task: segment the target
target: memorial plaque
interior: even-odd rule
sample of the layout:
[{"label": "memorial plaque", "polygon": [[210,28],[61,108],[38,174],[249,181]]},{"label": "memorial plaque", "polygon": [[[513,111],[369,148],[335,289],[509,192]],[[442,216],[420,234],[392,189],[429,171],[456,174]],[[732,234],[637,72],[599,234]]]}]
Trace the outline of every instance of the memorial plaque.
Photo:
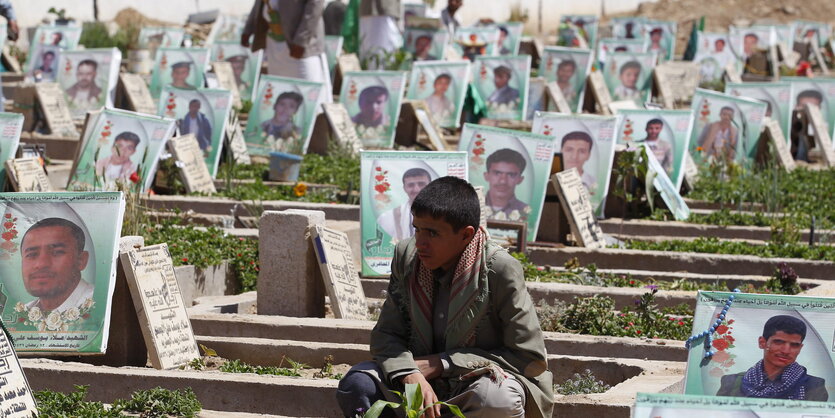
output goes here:
[{"label": "memorial plaque", "polygon": [[430,148],[439,151],[451,150],[452,148],[445,140],[440,128],[437,125],[427,105],[424,101],[416,101],[411,103],[415,116],[421,127],[428,137]]},{"label": "memorial plaque", "polygon": [[362,70],[358,56],[355,54],[342,54],[337,59],[337,64],[343,75],[347,72],[362,71]]},{"label": "memorial plaque", "polygon": [[312,230],[311,236],[317,257],[330,301],[331,307],[336,318],[344,319],[367,320],[368,308],[360,278],[353,261],[351,245],[346,234],[342,232],[316,225]]},{"label": "memorial plaque", "polygon": [[30,387],[11,342],[4,331],[0,330],[0,393],[0,416],[7,418],[28,418],[37,415],[37,407]]},{"label": "memorial plaque", "polygon": [[219,84],[220,88],[228,90],[232,92],[233,102],[233,107],[238,108],[242,107],[241,96],[234,74],[231,62],[221,61],[223,62],[216,62],[212,63],[212,68]]},{"label": "memorial plaque", "polygon": [[806,105],[806,113],[807,121],[813,129],[814,135],[817,142],[817,148],[819,148],[822,159],[825,164],[830,167],[835,166],[835,151],[832,144],[830,135],[826,128],[826,123],[818,106],[810,105]]},{"label": "memorial plaque", "polygon": [[563,211],[568,215],[569,225],[575,240],[579,246],[589,248],[605,248],[606,244],[602,231],[595,217],[588,192],[575,168],[554,174],[552,177]]},{"label": "memorial plaque", "polygon": [[684,170],[684,180],[687,184],[690,189],[692,190],[698,180],[699,176],[699,172],[698,167],[688,150],[684,155],[683,172]]},{"label": "memorial plaque", "polygon": [[548,97],[548,110],[551,110],[551,103],[555,106],[554,110],[559,113],[572,114],[571,107],[555,80],[546,84],[546,93]]},{"label": "memorial plaque", "polygon": [[342,103],[334,102],[336,103],[324,103],[323,108],[327,119],[338,141],[345,145],[349,146],[355,150],[359,150],[361,146],[361,142],[355,128],[348,111]]},{"label": "memorial plaque", "polygon": [[216,192],[213,180],[205,163],[203,150],[202,152],[194,134],[189,134],[172,138],[168,142],[169,149],[175,157],[188,193],[199,192],[212,194]]},{"label": "memorial plaque", "polygon": [[666,108],[673,109],[677,102],[689,102],[698,86],[700,73],[698,64],[691,62],[666,62],[655,67],[655,78],[658,87],[659,93]]},{"label": "memorial plaque", "polygon": [[229,148],[232,153],[234,161],[239,164],[251,164],[251,159],[246,144],[242,128],[238,116],[232,112],[233,113],[230,117],[230,121],[227,125],[227,132],[226,132]]},{"label": "memorial plaque", "polygon": [[173,264],[166,243],[121,252],[120,257],[145,341],[151,363],[156,369],[172,369],[186,364],[200,355],[191,325],[175,275]]},{"label": "memorial plaque", "polygon": [[590,84],[592,94],[599,108],[599,110],[602,114],[607,115],[611,114],[608,107],[612,100],[609,90],[600,71],[596,71],[589,73],[588,83]]},{"label": "memorial plaque", "polygon": [[20,192],[47,192],[52,191],[48,178],[39,158],[19,158],[6,161],[6,167],[13,190]]},{"label": "memorial plaque", "polygon": [[62,90],[58,84],[54,82],[43,82],[35,84],[36,94],[47,123],[52,135],[63,137],[77,138],[79,134],[76,128],[67,103]]},{"label": "memorial plaque", "polygon": [[783,166],[787,171],[791,171],[796,168],[796,164],[792,156],[788,147],[787,142],[778,122],[772,118],[767,118],[764,125],[764,131],[773,147],[776,153],[775,157],[782,167]]},{"label": "memorial plaque", "polygon": [[734,83],[742,83],[743,81],[740,74],[735,65],[735,62],[730,62],[724,67],[726,77],[729,82]]},{"label": "memorial plaque", "polygon": [[147,85],[140,75],[129,73],[121,73],[119,79],[131,110],[141,113],[151,115],[156,114],[157,106],[151,95]]}]

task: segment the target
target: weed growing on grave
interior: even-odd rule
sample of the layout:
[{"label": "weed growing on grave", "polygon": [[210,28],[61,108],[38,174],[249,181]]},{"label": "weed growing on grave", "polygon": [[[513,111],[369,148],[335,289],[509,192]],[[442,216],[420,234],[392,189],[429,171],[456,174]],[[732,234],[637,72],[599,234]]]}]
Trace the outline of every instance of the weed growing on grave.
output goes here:
[{"label": "weed growing on grave", "polygon": [[60,417],[64,416],[67,417],[92,418],[101,417],[105,418],[112,417],[122,417],[121,411],[116,408],[107,408],[100,402],[85,401],[89,386],[75,385],[75,391],[67,394],[47,390],[35,392],[34,394],[38,407],[38,412],[40,416]]},{"label": "weed growing on grave", "polygon": [[771,278],[766,282],[765,287],[767,289],[772,293],[795,295],[801,292],[801,288],[797,282],[798,276],[794,269],[784,262],[780,262],[776,268]]},{"label": "weed growing on grave", "polygon": [[38,407],[39,416],[60,417],[95,418],[102,417],[106,418],[115,417],[139,416],[151,418],[156,417],[176,416],[183,417],[194,417],[203,408],[193,391],[189,388],[173,391],[158,387],[148,390],[135,391],[129,400],[119,399],[115,400],[109,408],[105,406],[100,402],[85,401],[89,386],[75,385],[75,391],[67,394],[51,391],[39,391],[34,394]]},{"label": "weed growing on grave", "polygon": [[[301,375],[299,371],[304,365],[300,363],[291,362],[291,368],[287,368],[278,366],[263,366],[251,365],[237,359],[233,360],[230,360],[224,363],[219,367],[219,371],[230,373],[252,373],[260,375],[271,375],[295,377],[300,377]],[[292,362],[292,360],[287,359],[287,360]]]},{"label": "weed growing on grave", "polygon": [[334,373],[333,364],[334,359],[332,355],[327,355],[324,359],[324,364],[319,372],[314,373],[313,378],[325,378],[332,379],[341,380],[344,374],[338,373]]},{"label": "weed growing on grave", "polygon": [[364,418],[378,418],[386,408],[391,408],[395,410],[401,410],[407,418],[418,418],[424,416],[424,412],[430,408],[440,405],[450,410],[457,417],[464,418],[464,416],[456,405],[449,404],[445,402],[436,402],[430,406],[423,408],[423,399],[421,390],[419,384],[406,384],[404,392],[391,391],[401,398],[400,403],[381,400],[376,401],[361,417]]},{"label": "weed growing on grave", "polygon": [[588,368],[582,374],[576,373],[572,377],[561,384],[554,384],[554,392],[563,395],[587,394],[602,393],[608,391],[611,387],[611,386],[596,378]]}]

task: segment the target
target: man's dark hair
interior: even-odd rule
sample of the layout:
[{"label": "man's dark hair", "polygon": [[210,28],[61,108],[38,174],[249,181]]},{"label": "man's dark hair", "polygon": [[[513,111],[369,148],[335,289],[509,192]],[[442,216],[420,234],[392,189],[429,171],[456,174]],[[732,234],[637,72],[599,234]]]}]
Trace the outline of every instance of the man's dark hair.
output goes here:
[{"label": "man's dark hair", "polygon": [[94,60],[90,59],[83,59],[77,66],[78,69],[82,66],[87,65],[93,67],[94,71],[96,71],[98,67],[98,63]]},{"label": "man's dark hair", "polygon": [[787,334],[795,334],[801,336],[801,342],[805,339],[807,327],[804,321],[792,316],[786,315],[779,315],[769,318],[768,321],[764,325],[762,337],[767,340],[777,332],[781,331]]},{"label": "man's dark hair", "polygon": [[278,105],[279,101],[283,100],[288,99],[292,100],[296,102],[298,108],[303,103],[303,99],[302,95],[296,92],[288,91],[280,94],[276,100],[273,106],[274,110],[277,105]]},{"label": "man's dark hair", "polygon": [[498,28],[503,34],[508,35],[509,33],[508,29],[504,26],[499,26]]},{"label": "man's dark hair", "polygon": [[725,106],[720,109],[720,114],[723,111],[728,110],[732,112],[733,113],[735,113],[735,111],[732,107],[728,106]]},{"label": "man's dark hair", "polygon": [[86,241],[84,233],[82,229],[74,223],[65,219],[52,217],[54,218],[46,218],[39,221],[32,225],[24,234],[21,243],[25,242],[25,239],[29,232],[40,228],[49,227],[62,227],[67,228],[75,241],[79,252],[83,251]]},{"label": "man's dark hair", "polygon": [[618,73],[622,75],[627,69],[636,69],[640,72],[642,68],[641,64],[637,61],[629,61],[621,66],[621,67]]},{"label": "man's dark hair", "polygon": [[450,82],[452,78],[450,74],[446,73],[442,73],[444,74],[441,74],[435,78],[434,82],[437,82],[438,80],[445,79]]},{"label": "man's dark hair", "polygon": [[189,103],[189,108],[192,104],[197,103],[199,105],[201,105],[201,103],[199,99],[191,99]]},{"label": "man's dark hair", "polygon": [[646,127],[649,127],[651,125],[655,125],[655,124],[664,126],[664,122],[660,119],[656,118],[653,119],[649,120],[646,125]]},{"label": "man's dark hair", "polygon": [[564,67],[565,66],[570,66],[574,68],[576,70],[577,65],[575,61],[572,59],[565,59],[567,60],[563,60],[558,64],[557,68],[558,70]]},{"label": "man's dark hair", "polygon": [[415,40],[415,42],[416,44],[418,40],[422,39],[426,39],[430,41],[431,43],[432,39],[432,36],[428,35],[420,35]]},{"label": "man's dark hair", "polygon": [[389,97],[389,92],[387,88],[383,86],[371,86],[362,90],[358,100],[360,107],[364,107],[369,103],[377,99],[378,97],[383,96]]},{"label": "man's dark hair", "polygon": [[508,78],[512,78],[512,71],[509,67],[505,66],[501,66],[495,67],[493,71],[494,75],[505,74]]},{"label": "man's dark hair", "polygon": [[479,227],[481,210],[478,197],[473,187],[466,181],[455,177],[445,176],[437,179],[428,184],[416,197],[411,207],[412,215],[417,216],[429,216],[436,219],[440,219],[449,224],[455,232],[466,226]]},{"label": "man's dark hair", "polygon": [[594,144],[592,138],[588,133],[580,131],[574,131],[567,134],[562,138],[561,143],[561,147],[564,146],[567,141],[574,140],[579,140],[587,142],[590,150],[592,149]]},{"label": "man's dark hair", "polygon": [[486,165],[486,169],[489,171],[492,164],[503,162],[514,164],[518,167],[520,173],[523,172],[526,166],[526,161],[523,155],[516,151],[508,148],[504,148],[494,152],[487,158]]},{"label": "man's dark hair", "polygon": [[134,133],[129,131],[125,131],[116,136],[114,140],[114,145],[116,141],[120,141],[120,140],[132,142],[134,146],[136,146],[140,143],[140,139],[137,134]]},{"label": "man's dark hair", "polygon": [[797,101],[804,98],[811,98],[815,99],[819,102],[817,103],[822,103],[823,101],[823,97],[820,91],[816,90],[810,90],[812,89],[808,90],[805,90],[800,93],[797,97]]},{"label": "man's dark hair", "polygon": [[758,35],[757,35],[754,33],[746,33],[748,34],[744,35],[744,38],[747,38],[752,37],[757,40],[759,39]]},{"label": "man's dark hair", "polygon": [[46,51],[46,52],[42,54],[42,58],[46,56],[52,56],[54,59],[55,53],[52,51]]},{"label": "man's dark hair", "polygon": [[415,177],[427,177],[431,182],[431,175],[423,168],[416,167],[408,170],[402,175],[402,180],[405,185],[406,178]]}]

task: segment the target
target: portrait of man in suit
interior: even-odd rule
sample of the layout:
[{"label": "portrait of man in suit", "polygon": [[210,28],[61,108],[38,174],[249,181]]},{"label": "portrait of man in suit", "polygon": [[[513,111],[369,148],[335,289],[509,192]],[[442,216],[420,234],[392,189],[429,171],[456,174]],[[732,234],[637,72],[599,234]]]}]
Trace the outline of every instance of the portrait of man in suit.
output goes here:
[{"label": "portrait of man in suit", "polygon": [[509,67],[502,65],[493,69],[494,77],[494,81],[495,89],[492,94],[488,97],[487,102],[502,105],[506,105],[520,98],[519,90],[510,86],[509,83],[512,77],[512,71]]},{"label": "portrait of man in suit", "polygon": [[201,149],[207,154],[212,151],[212,127],[210,122],[204,113],[200,111],[202,105],[199,99],[192,99],[189,103],[189,111],[179,122],[179,126],[181,134],[194,134]]},{"label": "portrait of man in suit", "polygon": [[66,94],[72,107],[84,110],[93,110],[101,106],[100,96],[103,90],[97,85],[95,80],[97,75],[98,64],[95,60],[89,59],[84,59],[77,64],[76,73],[76,83],[71,86],[66,90]]}]

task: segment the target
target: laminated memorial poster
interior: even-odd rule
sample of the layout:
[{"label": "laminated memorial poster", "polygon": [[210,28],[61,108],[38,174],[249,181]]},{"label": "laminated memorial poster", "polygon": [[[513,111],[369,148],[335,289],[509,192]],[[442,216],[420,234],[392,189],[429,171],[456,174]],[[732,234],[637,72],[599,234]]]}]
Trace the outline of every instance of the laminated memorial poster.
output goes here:
[{"label": "laminated memorial poster", "polygon": [[726,67],[737,60],[735,55],[731,48],[730,42],[727,34],[699,32],[697,39],[697,51],[694,57],[693,61],[699,64],[700,72],[700,79],[701,83],[716,83],[722,80]]},{"label": "laminated memorial poster", "polygon": [[404,20],[413,17],[419,17],[421,18],[426,17],[427,5],[419,3],[407,3],[403,4]]},{"label": "laminated memorial poster", "polygon": [[698,89],[694,95],[692,107],[695,119],[689,149],[690,153],[697,165],[705,165],[719,160],[734,161],[744,164],[753,163],[757,152],[757,148],[767,104],[758,100],[738,97],[703,89]]},{"label": "laminated memorial poster", "polygon": [[170,85],[180,88],[189,89],[204,87],[205,72],[208,66],[210,55],[209,48],[162,48],[157,52],[149,88],[153,98],[158,98],[163,86]]},{"label": "laminated memorial poster", "polygon": [[403,50],[411,54],[413,61],[432,61],[444,59],[444,52],[449,41],[450,37],[449,31],[444,28],[406,27],[404,31],[404,41]]},{"label": "laminated memorial poster", "polygon": [[154,179],[159,159],[164,150],[167,139],[173,135],[175,128],[175,120],[120,110],[106,109],[101,112],[91,115],[87,121],[85,130],[82,135],[80,149],[69,178],[67,190],[115,190],[118,182],[140,184],[143,192],[149,188]]},{"label": "laminated memorial poster", "polygon": [[651,181],[655,192],[659,194],[676,221],[684,221],[688,219],[691,213],[689,208],[679,193],[680,188],[673,183],[656,157],[653,149],[645,141],[642,145],[647,159],[647,182]]},{"label": "laminated memorial poster", "polygon": [[121,53],[116,47],[106,49],[93,49],[65,51],[61,53],[59,67],[56,79],[63,93],[73,119],[79,120],[83,119],[88,111],[98,110],[106,106],[112,107],[118,82],[121,59]]},{"label": "laminated memorial poster", "polygon": [[378,72],[347,72],[344,76],[339,100],[346,107],[360,139],[364,147],[387,148],[392,148],[398,119],[405,87],[405,73],[396,71],[380,71]]},{"label": "laminated memorial poster", "polygon": [[643,39],[644,33],[644,24],[647,19],[637,16],[631,16],[627,17],[616,17],[611,19],[610,23],[612,30],[612,36],[617,39]]},{"label": "laminated memorial poster", "polygon": [[558,30],[558,39],[557,44],[561,46],[594,48],[596,44],[599,19],[596,15],[563,15],[560,19],[560,26]]},{"label": "laminated memorial poster", "polygon": [[511,221],[521,221],[527,223],[527,241],[534,241],[540,220],[555,147],[553,137],[521,131],[470,124],[464,124],[458,150],[467,151],[470,183],[485,188],[485,210],[488,220]]},{"label": "laminated memorial poster", "polygon": [[344,42],[344,38],[341,36],[334,36],[330,35],[325,37],[324,46],[330,76],[332,81],[335,76],[335,72],[338,58],[342,53],[342,46]]},{"label": "laminated memorial poster", "polygon": [[676,22],[655,20],[646,20],[643,27],[645,47],[645,51],[656,54],[658,62],[670,60],[674,57],[677,26]]},{"label": "laminated memorial poster", "polygon": [[591,50],[574,48],[547,46],[544,50],[544,57],[540,60],[539,76],[543,77],[549,82],[556,82],[573,112],[579,113],[582,108],[587,76],[592,67]]},{"label": "laminated memorial poster", "polygon": [[592,207],[597,217],[602,217],[604,203],[609,187],[609,182],[614,156],[618,116],[574,115],[570,115],[548,112],[540,112],[535,115],[533,125],[532,132],[554,138],[554,152],[562,154],[562,171],[575,167],[590,195]]},{"label": "laminated memorial poster", "polygon": [[606,57],[608,53],[617,52],[629,52],[638,53],[647,52],[644,40],[640,39],[627,39],[603,38],[599,40],[597,47],[597,61],[601,66],[605,65]]},{"label": "laminated memorial poster", "polygon": [[0,296],[3,321],[13,336],[16,351],[44,352],[103,353],[107,347],[112,297],[115,283],[117,255],[125,202],[121,192],[64,193],[0,193],[0,212],[3,219],[3,242],[0,246]]},{"label": "laminated memorial poster", "polygon": [[484,102],[487,108],[486,117],[492,119],[515,120],[523,120],[526,112],[530,74],[531,59],[529,55],[507,57],[477,57],[473,64],[471,82],[476,92]]},{"label": "laminated memorial poster", "polygon": [[631,100],[640,105],[649,100],[652,86],[652,74],[655,63],[655,56],[651,53],[612,52],[607,55],[603,73],[606,84],[614,101]]},{"label": "laminated memorial poster", "polygon": [[249,153],[257,155],[267,155],[271,152],[277,151],[300,155],[305,154],[309,143],[317,111],[323,99],[323,83],[266,75],[260,78],[258,91],[250,113],[245,133],[245,139]]},{"label": "laminated memorial poster", "polygon": [[[835,322],[834,316],[835,298],[699,291],[697,295],[696,307],[693,319],[693,338],[689,347],[685,381],[685,393],[691,395],[725,396],[749,398],[787,399],[824,402],[835,399],[835,367],[834,348]],[[780,376],[779,384],[770,381],[769,376]]]},{"label": "laminated memorial poster", "polygon": [[230,63],[235,80],[242,99],[252,101],[257,87],[261,69],[263,56],[263,49],[253,53],[248,47],[241,46],[239,41],[218,41],[213,44],[211,48],[211,62],[225,61]]},{"label": "laminated memorial poster", "polygon": [[753,26],[743,28],[731,25],[729,28],[729,38],[731,47],[738,59],[744,62],[753,54],[759,50],[767,50],[777,44],[776,32],[772,26]]},{"label": "laminated memorial poster", "polygon": [[411,100],[424,100],[432,115],[433,119],[439,126],[456,129],[460,124],[460,120],[470,75],[470,61],[440,61],[438,62],[414,62],[410,78],[409,88],[406,97]]},{"label": "laminated memorial poster", "polygon": [[33,77],[48,81],[54,81],[58,70],[58,60],[62,50],[75,49],[78,45],[81,33],[81,27],[65,26],[49,26],[43,25],[37,27],[34,37],[30,42],[30,48],[28,52],[25,68],[25,72]]},{"label": "laminated memorial poster", "polygon": [[364,151],[360,153],[361,163],[361,229],[362,275],[368,277],[388,276],[391,271],[391,261],[396,243],[401,240],[410,238],[414,234],[411,212],[411,203],[420,191],[432,181],[440,177],[453,176],[467,180],[467,156],[465,152],[411,151]]},{"label": "laminated memorial poster", "polygon": [[827,132],[831,131],[831,127],[835,126],[835,103],[832,102],[835,97],[835,79],[829,78],[785,77],[781,77],[781,81],[789,82],[792,88],[791,109],[798,111],[802,111],[806,104],[813,104],[819,107],[824,120],[827,124]]},{"label": "laminated memorial poster", "polygon": [[693,119],[691,110],[667,110],[650,109],[646,110],[619,110],[617,115],[621,115],[617,132],[617,143],[632,147],[638,145],[645,144],[650,147],[657,160],[678,190],[683,180],[685,155],[687,152],[693,126]]},{"label": "laminated memorial poster", "polygon": [[212,178],[216,176],[224,141],[224,136],[232,108],[232,92],[228,90],[216,89],[181,89],[164,85],[158,106],[158,115],[167,118],[176,120],[180,135],[194,134],[205,159],[206,165]]},{"label": "laminated memorial poster", "polygon": [[[0,112],[0,161],[4,162],[15,157],[19,146],[22,129],[24,121],[24,115],[17,113],[12,113]],[[0,167],[0,184],[5,183],[6,173],[6,163]]]},{"label": "laminated memorial poster", "polygon": [[[183,41],[185,34],[185,30],[181,28],[165,27],[143,27],[140,31],[138,41],[138,49],[151,49],[155,50],[159,48],[179,48]],[[238,36],[238,41],[241,39]]]},{"label": "laminated memorial poster", "polygon": [[793,22],[793,39],[794,43],[801,43],[808,39],[817,41],[819,46],[825,46],[827,42],[832,36],[832,25],[820,22],[804,21],[800,20]]},{"label": "laminated memorial poster", "polygon": [[493,56],[498,54],[498,50],[497,44],[500,32],[498,28],[492,26],[484,27],[461,27],[457,28],[454,34],[452,44],[455,51],[459,55],[473,61],[477,55]]},{"label": "laminated memorial poster", "polygon": [[525,120],[529,121],[532,120],[536,111],[545,111],[548,104],[548,96],[546,93],[546,86],[547,84],[545,79],[541,77],[534,77],[529,80],[528,99],[525,115]]},{"label": "laminated memorial poster", "polygon": [[718,418],[835,418],[835,403],[792,400],[732,397],[701,396],[664,393],[639,393],[636,397],[636,403],[633,409],[632,418],[702,418],[707,417]]},{"label": "laminated memorial poster", "polygon": [[212,25],[212,28],[206,40],[206,44],[210,45],[216,42],[223,41],[234,41],[239,43],[246,23],[247,16],[239,16],[224,14],[220,14]]},{"label": "laminated memorial poster", "polygon": [[790,139],[791,132],[792,112],[794,108],[791,83],[785,82],[747,82],[745,83],[726,83],[725,93],[740,97],[745,97],[760,100],[767,104],[765,116],[769,117],[778,122],[786,139]]},{"label": "laminated memorial poster", "polygon": [[517,55],[521,44],[521,40],[523,32],[523,22],[505,22],[507,23],[496,24],[496,26],[499,30],[498,47],[498,54],[503,56],[512,55]]}]

